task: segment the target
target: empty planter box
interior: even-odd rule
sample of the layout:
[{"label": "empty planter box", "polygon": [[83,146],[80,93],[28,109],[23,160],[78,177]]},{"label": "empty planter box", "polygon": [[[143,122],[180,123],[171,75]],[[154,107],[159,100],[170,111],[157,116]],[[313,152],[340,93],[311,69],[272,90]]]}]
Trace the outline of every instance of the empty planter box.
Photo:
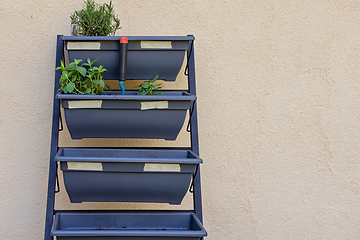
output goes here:
[{"label": "empty planter box", "polygon": [[121,95],[120,91],[106,91],[106,95],[87,95],[65,94],[57,94],[57,98],[61,99],[65,114],[66,123],[72,139],[93,138],[149,138],[158,139],[175,140],[183,125],[187,111],[190,107],[191,102],[196,100],[196,97],[186,92],[173,91],[169,92],[163,91],[161,95],[139,95],[134,91],[127,91],[125,95]]},{"label": "empty planter box", "polygon": [[189,150],[156,150],[134,149],[106,149],[84,148],[60,148],[55,158],[56,161],[60,163],[63,173],[65,186],[71,202],[75,203],[84,202],[154,202],[176,204],[180,204],[187,191],[198,164],[203,162],[196,154]]},{"label": "empty planter box", "polygon": [[[189,47],[190,40],[194,40],[194,36],[156,37],[128,36],[128,42],[127,65],[127,79],[151,79],[158,74],[162,80],[175,81],[183,63],[185,54]],[[64,42],[65,48],[70,62],[76,59],[81,59],[85,61],[88,57],[92,60],[99,59],[95,62],[94,66],[102,65],[109,71],[104,73],[104,79],[118,79],[119,66],[120,36],[111,37],[73,36],[62,36],[61,38]]]},{"label": "empty planter box", "polygon": [[56,213],[53,226],[50,234],[60,240],[64,239],[69,240],[83,240],[87,239],[96,240],[101,240],[105,239],[114,240],[199,240],[208,234],[195,214],[191,213]]}]

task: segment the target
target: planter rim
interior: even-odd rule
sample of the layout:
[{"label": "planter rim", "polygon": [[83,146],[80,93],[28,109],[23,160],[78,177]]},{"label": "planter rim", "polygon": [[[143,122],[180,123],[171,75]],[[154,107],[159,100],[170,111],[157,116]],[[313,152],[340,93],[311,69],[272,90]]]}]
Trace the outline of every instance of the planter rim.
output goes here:
[{"label": "planter rim", "polygon": [[[137,151],[148,152],[159,152],[163,151],[182,152],[189,152],[194,158],[160,158],[138,157],[88,157],[66,156],[62,156],[63,152],[67,149],[78,150],[82,150],[86,149],[88,152],[88,149],[84,148],[60,148],[55,157],[55,161],[60,162],[104,162],[127,163],[167,163],[190,164],[198,164],[203,163],[203,160],[191,150],[159,150],[137,149],[119,149],[120,151],[139,152]],[[99,148],[93,148],[90,150],[95,151],[99,150]],[[114,148],[110,149],[106,149],[112,151],[117,149]]]},{"label": "planter rim", "polygon": [[[188,93],[184,91],[176,91],[170,92],[174,94],[169,94],[164,91],[157,91],[160,92],[164,95],[138,95],[134,94],[122,95],[120,91],[103,91],[107,94],[103,95],[91,95],[71,94],[57,93],[55,97],[59,99],[82,100],[127,100],[150,101],[157,101],[161,100],[166,101],[170,100],[179,101],[192,101],[196,100],[196,96]],[[137,91],[129,91],[128,92],[134,93]],[[173,95],[175,94],[182,94],[180,95]]]},{"label": "planter rim", "polygon": [[61,36],[61,40],[66,41],[102,41],[106,40],[119,41],[121,37],[127,37],[129,41],[139,41],[143,40],[148,41],[186,41],[195,40],[195,38],[192,34],[187,36]]},{"label": "planter rim", "polygon": [[[202,237],[207,236],[207,232],[197,217],[194,213],[160,213],[162,214],[147,213],[135,214],[135,215],[142,215],[164,216],[169,215],[174,216],[189,215],[193,218],[197,225],[200,230],[186,230],[188,231],[180,230],[168,230],[164,231],[154,230],[148,230],[144,231],[140,229],[132,230],[127,230],[125,231],[120,229],[118,230],[115,229],[111,230],[104,230],[102,229],[97,231],[95,230],[61,230],[55,229],[60,220],[60,215],[83,215],[87,216],[92,215],[98,216],[111,215],[115,214],[107,213],[103,213],[99,214],[95,213],[56,213],[55,215],[54,222],[52,227],[51,234],[53,236],[102,236],[110,237],[113,236],[132,236],[155,237],[179,237],[180,240],[182,236],[183,237]],[[133,213],[117,213],[114,215],[119,215],[124,217],[134,215]]]}]

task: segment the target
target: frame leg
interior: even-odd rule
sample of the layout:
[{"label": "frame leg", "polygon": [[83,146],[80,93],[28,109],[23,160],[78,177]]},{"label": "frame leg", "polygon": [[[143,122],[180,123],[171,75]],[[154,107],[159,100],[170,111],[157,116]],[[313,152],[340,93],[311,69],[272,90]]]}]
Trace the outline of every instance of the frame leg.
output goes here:
[{"label": "frame leg", "polygon": [[[55,156],[58,150],[59,123],[59,117],[60,101],[55,97],[56,93],[60,86],[59,80],[61,76],[61,74],[58,70],[55,74],[54,96],[53,109],[52,134],[51,141],[50,160],[49,171],[48,188],[48,192],[46,212],[45,232],[44,237],[45,240],[50,240],[54,238],[50,236],[51,227],[53,223],[53,219],[55,198],[56,174],[56,167]],[[60,62],[62,58],[63,47],[63,43],[61,39],[61,35],[57,35],[57,39],[56,62],[56,66],[60,66]]]}]

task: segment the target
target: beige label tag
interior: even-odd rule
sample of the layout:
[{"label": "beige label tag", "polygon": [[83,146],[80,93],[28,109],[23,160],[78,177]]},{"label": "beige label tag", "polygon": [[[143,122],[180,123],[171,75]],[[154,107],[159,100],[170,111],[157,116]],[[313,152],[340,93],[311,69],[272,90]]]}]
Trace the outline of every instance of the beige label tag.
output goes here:
[{"label": "beige label tag", "polygon": [[84,170],[99,171],[103,171],[102,163],[88,162],[67,162],[68,169],[71,170]]},{"label": "beige label tag", "polygon": [[168,49],[172,49],[172,46],[171,41],[141,41],[140,44],[142,49],[151,48],[155,48]]},{"label": "beige label tag", "polygon": [[168,101],[152,101],[150,102],[141,102],[141,110],[156,109],[167,109],[168,107]]},{"label": "beige label tag", "polygon": [[100,50],[101,44],[100,42],[68,42],[67,45],[67,50]]},{"label": "beige label tag", "polygon": [[101,108],[102,102],[102,100],[86,100],[82,101],[68,101],[68,105],[69,109],[87,108]]},{"label": "beige label tag", "polygon": [[145,163],[144,170],[144,171],[157,172],[180,172],[181,170],[180,165],[178,164],[171,164],[153,163]]}]

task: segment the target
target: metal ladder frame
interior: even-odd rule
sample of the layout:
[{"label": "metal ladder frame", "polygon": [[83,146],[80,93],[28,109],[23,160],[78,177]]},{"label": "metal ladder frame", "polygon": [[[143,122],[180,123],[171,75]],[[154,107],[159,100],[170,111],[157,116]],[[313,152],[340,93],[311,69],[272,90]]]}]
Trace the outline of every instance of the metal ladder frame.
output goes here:
[{"label": "metal ladder frame", "polygon": [[[54,94],[53,111],[52,128],[49,170],[46,216],[44,240],[52,240],[54,239],[50,234],[53,223],[53,220],[55,213],[60,212],[126,212],[139,212],[143,211],[150,212],[190,212],[186,210],[139,210],[137,211],[125,210],[55,210],[55,194],[60,191],[57,173],[58,167],[55,161],[55,156],[59,148],[59,132],[63,129],[59,129],[61,120],[60,107],[60,100],[56,98],[57,91],[60,87],[60,82],[61,72],[56,70],[55,75]],[[190,134],[191,147],[186,149],[192,150],[195,154],[199,155],[198,126],[196,100],[191,107],[189,113],[189,123],[188,127]],[[187,64],[186,69],[187,73],[184,74],[188,76],[188,92],[196,96],[195,71],[194,46],[194,40],[190,40],[187,52]],[[193,177],[192,188],[194,209],[190,211],[195,213],[201,222],[203,222],[202,213],[201,187],[200,176],[200,165],[198,165],[196,172]],[[64,54],[64,44],[62,38],[61,40],[62,35],[57,35],[56,60],[56,67],[60,67],[60,62],[63,58]],[[166,148],[170,150],[175,148]]]}]

